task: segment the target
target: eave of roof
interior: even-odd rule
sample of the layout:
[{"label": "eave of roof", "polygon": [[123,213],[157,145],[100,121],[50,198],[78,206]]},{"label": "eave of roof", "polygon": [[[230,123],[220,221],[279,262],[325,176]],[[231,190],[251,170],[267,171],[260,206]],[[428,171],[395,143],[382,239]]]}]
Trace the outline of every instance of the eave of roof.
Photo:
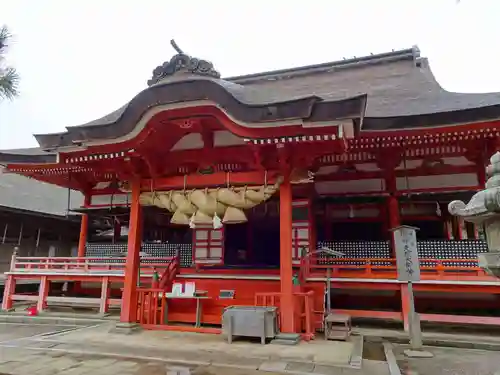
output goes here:
[{"label": "eave of roof", "polygon": [[268,90],[257,88],[248,88],[237,85],[228,85],[220,80],[196,78],[170,82],[153,86],[138,95],[120,112],[111,114],[99,122],[94,122],[75,127],[67,127],[68,131],[63,134],[42,134],[36,135],[37,140],[42,148],[55,148],[69,146],[94,140],[109,140],[116,139],[132,132],[139,121],[147,111],[154,107],[171,105],[175,106],[182,102],[207,102],[217,106],[237,121],[239,127],[252,127],[256,128],[275,127],[277,122],[284,121],[323,122],[343,120],[351,120],[359,125],[364,115],[366,104],[366,95],[358,95],[337,100],[327,100],[315,95],[289,97],[281,97],[277,100],[268,100]]},{"label": "eave of roof", "polygon": [[[86,139],[85,133],[93,131],[104,139],[114,138],[112,129],[125,117],[134,101],[147,104],[147,98],[158,97],[158,92],[178,91],[179,85],[190,85],[197,90],[201,87],[210,87],[223,93],[219,100],[226,104],[226,100],[254,109],[267,106],[293,103],[297,115],[304,116],[308,112],[303,108],[311,108],[312,102],[321,105],[366,94],[368,103],[363,122],[363,129],[367,131],[385,131],[415,128],[427,128],[448,125],[473,123],[500,119],[500,93],[476,94],[450,93],[441,88],[431,71],[427,59],[421,57],[417,46],[408,49],[326,63],[227,78],[223,80],[212,77],[186,76],[174,76],[145,90],[130,102],[103,118],[78,126],[67,127],[68,132],[52,134],[41,134],[36,136],[42,146],[56,148],[61,144],[69,144]],[[4,154],[0,160],[19,161],[17,156]],[[56,154],[43,156],[48,161],[53,161]],[[134,117],[128,117],[129,127],[134,125]],[[32,156],[38,163],[41,158]],[[143,112],[138,111],[137,116],[141,116]],[[22,158],[25,163],[30,158]],[[274,121],[278,118],[267,118]],[[250,116],[253,121],[257,118]],[[203,97],[207,96],[205,91]]]}]

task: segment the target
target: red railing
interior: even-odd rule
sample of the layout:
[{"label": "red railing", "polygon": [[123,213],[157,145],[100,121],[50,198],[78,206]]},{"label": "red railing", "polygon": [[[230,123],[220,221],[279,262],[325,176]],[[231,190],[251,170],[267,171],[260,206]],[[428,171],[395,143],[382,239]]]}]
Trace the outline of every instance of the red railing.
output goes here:
[{"label": "red railing", "polygon": [[165,291],[169,291],[170,290],[177,275],[180,269],[180,258],[178,254],[169,262],[167,267],[160,278],[159,283],[159,288]]},{"label": "red railing", "polygon": [[[330,269],[330,276],[339,278],[344,277],[353,277],[370,278],[378,276],[382,276],[390,278],[396,278],[397,274],[396,258],[331,258],[326,261],[324,258],[312,257],[307,257],[302,260],[300,276],[302,280],[316,276],[322,276]],[[488,275],[477,264],[476,260],[470,259],[457,259],[420,259],[420,267],[422,274],[433,275],[440,277],[452,275],[463,275],[481,277],[485,277]]]},{"label": "red railing", "polygon": [[[348,278],[352,277],[367,278],[397,278],[396,258],[336,258],[328,260],[327,265],[324,258],[311,256],[302,259],[300,270],[300,277],[303,282],[310,277],[322,277],[329,269],[331,278]],[[21,257],[12,255],[10,271],[15,272],[41,271],[52,272],[56,274],[73,273],[102,273],[106,271],[121,274],[125,272],[125,258],[83,257]],[[461,276],[474,277],[487,280],[491,278],[478,266],[476,261],[472,259],[420,259],[422,275],[428,279]],[[163,289],[168,288],[180,269],[179,257],[141,257],[140,274],[152,274],[155,269],[160,273],[160,284]]]},{"label": "red railing", "polygon": [[176,299],[171,299],[162,289],[156,288],[137,288],[137,322],[145,328],[150,329],[170,330],[174,331],[193,332],[216,334],[220,334],[222,329],[209,327],[202,327],[201,324],[203,320],[202,310],[199,310],[200,314],[198,317],[198,307],[196,314],[197,316],[196,321],[191,322],[195,325],[169,325],[167,317],[168,311],[168,302],[176,304]]},{"label": "red railing", "polygon": [[[81,257],[20,257],[15,255],[12,256],[10,272],[29,271],[51,271],[59,273],[72,272],[78,272],[87,273],[109,271],[115,271],[125,272],[125,258]],[[173,264],[178,264],[178,257],[142,257],[140,265],[141,272],[151,272],[155,269],[163,270],[169,268]]]},{"label": "red railing", "polygon": [[167,303],[165,294],[163,289],[155,288],[157,289],[149,288],[137,288],[137,304],[138,308],[137,319],[138,323],[144,325],[160,325],[164,324],[164,318],[166,306]]},{"label": "red railing", "polygon": [[[313,290],[308,292],[294,292],[295,306],[295,317],[298,327],[302,334],[303,339],[308,340],[314,339],[316,329],[314,319],[314,294]],[[255,295],[254,302],[256,306],[276,307],[278,311],[278,322],[281,323],[281,293],[256,293]]]}]

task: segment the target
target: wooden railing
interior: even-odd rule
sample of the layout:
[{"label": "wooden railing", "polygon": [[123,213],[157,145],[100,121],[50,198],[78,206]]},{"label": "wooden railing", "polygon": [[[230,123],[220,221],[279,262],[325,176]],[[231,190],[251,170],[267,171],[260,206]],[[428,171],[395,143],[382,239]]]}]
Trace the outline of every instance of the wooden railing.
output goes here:
[{"label": "wooden railing", "polygon": [[167,267],[164,271],[159,281],[159,288],[165,291],[169,291],[172,287],[172,285],[180,269],[180,258],[178,254],[169,262]]},{"label": "wooden railing", "polygon": [[155,288],[137,288],[137,299],[138,305],[137,320],[140,325],[151,325],[155,326],[164,324],[164,317],[167,306],[167,300],[163,289]]},{"label": "wooden railing", "polygon": [[[380,276],[396,278],[397,273],[396,258],[332,258],[328,259],[313,257],[307,257],[302,260],[300,277],[303,281],[309,277],[324,276],[329,269],[331,277],[341,278],[342,277],[354,277],[369,278]],[[472,259],[420,259],[420,267],[422,275],[427,275],[440,277],[452,275],[463,275],[481,277],[487,277],[485,271],[478,266],[476,261]]]},{"label": "wooden railing", "polygon": [[[295,292],[293,293],[295,301],[295,317],[298,327],[302,334],[302,338],[308,341],[314,338],[316,329],[314,319],[314,294],[313,290],[308,292]],[[281,319],[281,293],[256,293],[254,299],[255,306],[259,306],[276,307],[278,310],[278,322],[280,325]]]},{"label": "wooden railing", "polygon": [[[392,258],[332,258],[328,259],[312,256],[301,259],[300,277],[303,282],[310,277],[322,277],[329,271],[332,278],[350,278],[354,277],[365,278],[396,278],[397,274],[396,259]],[[124,274],[126,258],[64,257],[19,257],[14,254],[11,259],[10,272],[36,273],[53,273],[60,274],[71,273],[100,274],[108,272],[119,275]],[[420,259],[422,276],[429,279],[434,278],[438,279],[449,276],[466,276],[470,278],[476,278],[491,279],[477,264],[475,259],[466,259],[452,258],[450,259]],[[178,256],[170,257],[141,257],[140,274],[152,274],[155,269],[160,273],[159,285],[162,285],[162,289],[168,288],[180,269]]]},{"label": "wooden railing", "polygon": [[[125,272],[126,258],[101,258],[79,257],[20,257],[13,254],[10,269],[11,272],[46,271],[50,271],[59,273],[72,272],[92,273],[93,272],[100,273],[108,271],[111,272]],[[178,257],[141,257],[140,268],[141,272],[151,272],[155,269],[161,270],[169,268],[174,263],[178,265]]]},{"label": "wooden railing", "polygon": [[[204,319],[201,307],[201,300],[207,301],[206,297],[187,296],[183,297],[180,296],[176,297],[170,296],[163,290],[158,288],[137,288],[137,322],[145,328],[149,329],[172,330],[177,331],[206,333],[217,334],[221,334],[221,329],[210,327],[203,327],[202,324]],[[196,311],[192,311],[193,320],[190,322],[194,325],[172,325],[168,323],[168,307],[169,301],[175,304],[178,298],[196,301]]]}]

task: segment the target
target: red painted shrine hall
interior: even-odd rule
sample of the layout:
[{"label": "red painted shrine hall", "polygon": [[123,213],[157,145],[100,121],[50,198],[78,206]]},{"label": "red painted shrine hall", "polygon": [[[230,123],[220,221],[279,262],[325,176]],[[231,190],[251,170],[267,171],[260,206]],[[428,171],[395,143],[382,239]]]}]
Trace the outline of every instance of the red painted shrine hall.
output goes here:
[{"label": "red painted shrine hall", "polygon": [[[312,333],[321,328],[325,306],[326,279],[331,280],[331,308],[358,318],[374,318],[407,322],[408,296],[406,285],[398,282],[390,229],[403,224],[418,226],[418,246],[423,279],[415,284],[416,306],[422,321],[484,324],[499,324],[500,285],[477,266],[477,253],[487,251],[481,229],[450,216],[446,207],[451,200],[466,199],[484,187],[486,158],[496,150],[500,132],[500,94],[453,94],[441,88],[417,48],[404,50],[322,64],[222,79],[211,63],[180,53],[155,69],[146,89],[113,113],[84,125],[67,127],[63,133],[35,135],[42,151],[39,155],[10,155],[8,151],[0,153],[0,161],[12,172],[82,192],[86,196],[84,207],[73,209],[83,213],[78,258],[13,258],[4,293],[3,309],[10,309],[17,300],[32,300],[42,309],[65,300],[98,307],[101,312],[120,307],[121,322],[137,322],[148,328],[172,327],[171,322],[193,324],[196,330],[211,330],[206,326],[220,325],[223,308],[234,305],[275,305],[279,308],[281,332]],[[38,296],[15,294],[17,279],[41,280]],[[72,298],[57,296],[50,289],[52,281],[75,281]],[[108,240],[97,239],[86,232],[90,221],[114,233]]]}]

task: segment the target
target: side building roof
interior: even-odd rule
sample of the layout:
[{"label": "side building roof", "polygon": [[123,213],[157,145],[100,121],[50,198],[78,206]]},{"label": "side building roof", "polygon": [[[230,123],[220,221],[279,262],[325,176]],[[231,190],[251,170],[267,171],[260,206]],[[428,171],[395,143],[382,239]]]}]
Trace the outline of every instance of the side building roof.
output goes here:
[{"label": "side building roof", "polygon": [[[24,211],[39,214],[63,217],[66,216],[68,208],[68,189],[35,180],[21,175],[10,173],[4,173],[4,169],[0,165],[0,207]],[[37,155],[44,152],[37,148],[28,149],[6,150],[5,153],[12,155]],[[70,191],[70,208],[83,206],[83,195],[77,191]]]}]

